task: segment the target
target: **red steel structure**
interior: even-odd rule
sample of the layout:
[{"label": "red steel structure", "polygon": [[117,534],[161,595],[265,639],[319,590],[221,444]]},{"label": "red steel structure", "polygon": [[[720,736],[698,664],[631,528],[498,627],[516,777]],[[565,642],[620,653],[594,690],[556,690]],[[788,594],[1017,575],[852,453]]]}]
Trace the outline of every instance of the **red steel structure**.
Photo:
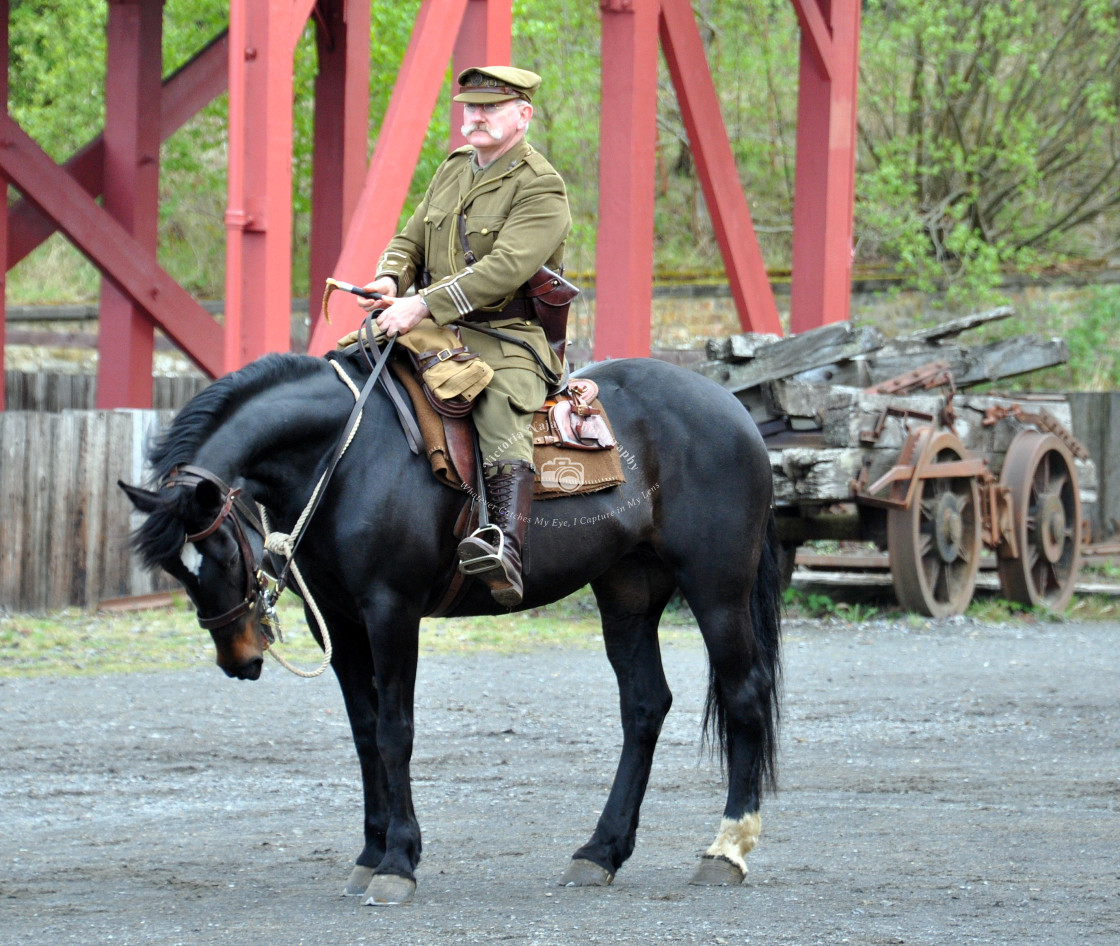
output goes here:
[{"label": "red steel structure", "polygon": [[[295,45],[309,17],[314,17],[320,68],[316,82],[310,270],[314,313],[327,275],[358,281],[371,276],[376,255],[395,230],[449,62],[454,73],[471,64],[510,62],[512,0],[423,0],[371,158],[367,162],[370,0],[231,0],[229,26],[180,71],[160,81],[161,0],[110,0],[104,133],[59,166],[5,113],[0,121],[0,172],[24,197],[0,218],[0,244],[10,269],[55,230],[61,230],[102,272],[98,406],[150,406],[153,329],[158,327],[210,376],[237,368],[263,353],[290,348],[292,76]],[[600,209],[597,260],[596,312],[596,358],[649,354],[652,283],[658,48],[664,52],[743,329],[781,333],[782,329],[689,0],[600,0],[602,27]],[[795,332],[849,318],[859,0],[791,0],[802,29],[790,329]],[[228,86],[230,103],[225,320],[220,325],[159,266],[155,255],[160,143]],[[308,350],[324,353],[340,332],[315,317]],[[8,0],[1,0],[4,92],[6,102]],[[452,104],[452,129],[461,125],[459,106]],[[354,312],[340,308],[341,330]],[[3,323],[0,319],[0,370],[3,364]]]}]

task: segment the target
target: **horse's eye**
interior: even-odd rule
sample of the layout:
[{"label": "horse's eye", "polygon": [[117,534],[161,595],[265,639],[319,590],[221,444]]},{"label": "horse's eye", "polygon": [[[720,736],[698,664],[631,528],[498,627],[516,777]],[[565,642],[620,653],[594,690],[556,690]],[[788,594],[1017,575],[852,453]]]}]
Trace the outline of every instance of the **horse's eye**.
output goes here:
[{"label": "horse's eye", "polygon": [[192,542],[186,542],[182,548],[180,557],[183,565],[193,576],[198,577],[202,561],[202,556]]}]

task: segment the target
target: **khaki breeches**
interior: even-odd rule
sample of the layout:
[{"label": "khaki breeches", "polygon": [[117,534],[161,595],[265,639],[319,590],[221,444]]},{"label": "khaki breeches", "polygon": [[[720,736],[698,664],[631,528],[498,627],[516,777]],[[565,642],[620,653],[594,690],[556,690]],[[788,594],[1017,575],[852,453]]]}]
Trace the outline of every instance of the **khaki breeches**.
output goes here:
[{"label": "khaki breeches", "polygon": [[[533,464],[533,451],[531,424],[534,412],[522,410],[519,405],[529,402],[539,405],[544,403],[547,392],[545,382],[536,371],[510,366],[497,368],[491,381],[477,399],[472,416],[478,435],[483,463],[493,463],[502,459],[511,460],[518,459]],[[525,396],[529,390],[537,392],[531,397]]]}]

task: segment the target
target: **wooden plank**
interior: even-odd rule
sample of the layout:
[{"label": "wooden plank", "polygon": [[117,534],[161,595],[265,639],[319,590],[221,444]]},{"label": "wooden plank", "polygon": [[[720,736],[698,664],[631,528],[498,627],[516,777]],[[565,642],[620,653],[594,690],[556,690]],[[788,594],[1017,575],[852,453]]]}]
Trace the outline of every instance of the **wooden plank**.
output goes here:
[{"label": "wooden plank", "polygon": [[71,523],[72,568],[71,572],[70,603],[89,607],[98,600],[100,576],[104,561],[103,544],[104,503],[109,462],[105,424],[100,412],[81,412],[82,431],[74,483],[82,503],[80,510]]},{"label": "wooden plank", "polygon": [[23,558],[17,602],[19,610],[41,611],[46,607],[47,587],[47,487],[46,463],[39,461],[39,457],[53,457],[53,431],[57,417],[49,414],[36,414],[29,417],[28,434],[28,460],[26,472],[26,491],[24,495],[24,527]]},{"label": "wooden plank", "polygon": [[760,384],[790,376],[810,369],[845,361],[878,349],[882,344],[882,334],[872,327],[851,328],[850,323],[838,323],[805,332],[760,348],[752,359],[743,363],[709,362],[696,366],[695,370],[713,379],[735,393]]},{"label": "wooden plank", "polygon": [[[101,544],[104,563],[98,598],[126,596],[132,592],[129,558],[127,552],[127,537],[130,511],[117,502],[114,493],[120,493],[113,480],[112,488],[107,490],[101,527]],[[130,469],[132,448],[132,420],[127,410],[104,413],[108,455],[107,478]]]},{"label": "wooden plank", "polygon": [[947,321],[929,329],[908,333],[904,338],[915,340],[935,341],[956,337],[963,332],[981,325],[1003,320],[1016,314],[1014,308],[1010,306],[1002,306],[971,315]]},{"label": "wooden plank", "polygon": [[752,332],[723,337],[706,339],[705,352],[708,359],[726,361],[747,360],[754,357],[760,348],[774,343],[781,340],[781,336],[768,333],[756,333]]},{"label": "wooden plank", "polygon": [[[1065,363],[1068,359],[1068,349],[1064,341],[1054,338],[1046,339],[1039,336],[1020,336],[969,349],[910,342],[903,346],[888,346],[858,361],[828,366],[830,383],[862,388],[876,385],[914,370],[934,360],[948,361],[957,389],[1000,380]],[[819,368],[790,376],[796,380],[821,381]]]},{"label": "wooden plank", "polygon": [[98,612],[120,613],[165,608],[174,605],[174,599],[171,591],[160,591],[147,594],[135,595],[121,598],[105,599],[99,602],[97,608]]},{"label": "wooden plank", "polygon": [[33,415],[20,412],[0,412],[0,607],[10,610],[19,610],[21,577],[24,557],[23,552],[26,525],[24,517],[29,435],[28,428]]},{"label": "wooden plank", "polygon": [[80,438],[79,419],[75,412],[66,412],[52,418],[53,433],[50,456],[52,461],[44,468],[44,560],[46,571],[40,601],[44,610],[58,610],[68,605],[73,568],[71,532],[74,519],[80,517],[84,499],[76,485],[79,464]]},{"label": "wooden plank", "polygon": [[831,502],[846,499],[850,496],[850,483],[858,476],[863,464],[864,451],[857,449],[827,448],[823,449],[788,448],[769,452],[774,477],[775,505],[798,505],[802,503]]}]

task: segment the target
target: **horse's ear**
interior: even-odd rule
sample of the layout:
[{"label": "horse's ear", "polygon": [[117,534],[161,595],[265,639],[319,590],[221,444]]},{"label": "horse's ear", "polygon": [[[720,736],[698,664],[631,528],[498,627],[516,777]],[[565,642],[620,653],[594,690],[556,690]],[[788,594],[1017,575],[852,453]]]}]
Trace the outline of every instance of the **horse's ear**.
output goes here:
[{"label": "horse's ear", "polygon": [[160,498],[157,493],[134,486],[118,480],[118,485],[126,494],[136,509],[144,513],[150,513],[156,510],[160,504]]}]

